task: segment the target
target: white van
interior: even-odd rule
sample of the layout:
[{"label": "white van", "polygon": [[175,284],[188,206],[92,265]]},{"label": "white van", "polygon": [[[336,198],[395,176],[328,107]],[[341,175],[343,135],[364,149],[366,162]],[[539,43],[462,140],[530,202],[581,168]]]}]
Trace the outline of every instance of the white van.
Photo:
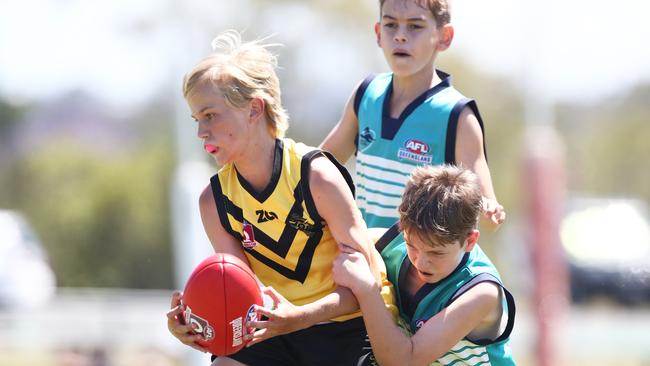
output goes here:
[{"label": "white van", "polygon": [[567,210],[560,226],[560,236],[562,245],[567,257],[570,273],[572,300],[577,303],[586,302],[597,297],[608,298],[624,305],[633,305],[650,304],[650,222],[647,205],[641,200],[619,198],[591,197],[579,197],[568,200]]}]

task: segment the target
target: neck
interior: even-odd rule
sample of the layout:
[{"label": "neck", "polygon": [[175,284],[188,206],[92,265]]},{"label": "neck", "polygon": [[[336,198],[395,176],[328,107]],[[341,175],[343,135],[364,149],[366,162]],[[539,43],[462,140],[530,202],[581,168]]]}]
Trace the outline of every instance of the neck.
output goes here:
[{"label": "neck", "polygon": [[441,82],[441,79],[435,71],[433,67],[429,68],[425,68],[414,74],[403,76],[393,75],[393,98],[406,99],[412,100],[434,86]]},{"label": "neck", "polygon": [[264,135],[249,142],[246,154],[244,158],[233,163],[241,176],[257,191],[261,191],[267,186],[271,179],[275,154],[275,138],[266,133]]}]

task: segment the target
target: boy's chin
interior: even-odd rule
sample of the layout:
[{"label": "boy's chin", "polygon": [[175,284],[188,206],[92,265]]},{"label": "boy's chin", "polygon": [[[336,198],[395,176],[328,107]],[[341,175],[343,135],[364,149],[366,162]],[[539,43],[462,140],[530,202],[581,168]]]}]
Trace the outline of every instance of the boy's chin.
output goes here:
[{"label": "boy's chin", "polygon": [[402,65],[394,63],[391,66],[392,72],[394,76],[401,77],[408,77],[413,76],[417,74],[421,71],[412,65]]}]

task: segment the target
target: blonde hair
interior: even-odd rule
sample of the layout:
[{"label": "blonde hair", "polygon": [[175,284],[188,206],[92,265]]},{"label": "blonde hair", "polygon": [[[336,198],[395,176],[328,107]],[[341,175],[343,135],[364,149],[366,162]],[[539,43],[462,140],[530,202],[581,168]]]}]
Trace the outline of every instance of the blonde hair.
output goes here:
[{"label": "blonde hair", "polygon": [[[417,5],[425,9],[429,9],[434,18],[437,27],[439,28],[445,25],[450,23],[451,20],[450,5],[448,0],[414,0]],[[383,6],[386,0],[379,0],[380,10],[380,15],[383,15]],[[408,0],[401,0],[404,1],[410,1]]]},{"label": "blonde hair", "polygon": [[262,40],[243,42],[238,31],[228,30],[217,36],[212,42],[215,52],[198,63],[190,72],[185,75],[183,82],[183,94],[186,99],[196,86],[204,82],[210,82],[221,91],[229,105],[235,108],[244,108],[253,99],[258,98],[264,101],[264,111],[271,134],[277,138],[282,138],[288,127],[288,116],[281,103],[281,93],[279,80],[276,73],[277,59],[267,48],[276,44],[262,44]]},{"label": "blonde hair", "polygon": [[419,167],[414,169],[407,183],[399,209],[400,219],[400,225],[407,235],[415,235],[432,245],[445,245],[460,241],[461,245],[472,230],[477,227],[482,205],[482,197],[477,176],[469,170],[449,165]]}]

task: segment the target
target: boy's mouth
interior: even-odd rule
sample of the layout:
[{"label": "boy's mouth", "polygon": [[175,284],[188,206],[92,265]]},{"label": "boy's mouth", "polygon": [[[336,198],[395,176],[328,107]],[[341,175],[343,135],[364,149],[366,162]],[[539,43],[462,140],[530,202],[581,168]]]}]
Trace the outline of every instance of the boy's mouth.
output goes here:
[{"label": "boy's mouth", "polygon": [[410,56],[410,54],[404,50],[398,49],[393,51],[393,55],[397,57],[406,57]]},{"label": "boy's mouth", "polygon": [[211,144],[204,144],[204,149],[210,154],[214,154],[218,149],[217,147]]}]

